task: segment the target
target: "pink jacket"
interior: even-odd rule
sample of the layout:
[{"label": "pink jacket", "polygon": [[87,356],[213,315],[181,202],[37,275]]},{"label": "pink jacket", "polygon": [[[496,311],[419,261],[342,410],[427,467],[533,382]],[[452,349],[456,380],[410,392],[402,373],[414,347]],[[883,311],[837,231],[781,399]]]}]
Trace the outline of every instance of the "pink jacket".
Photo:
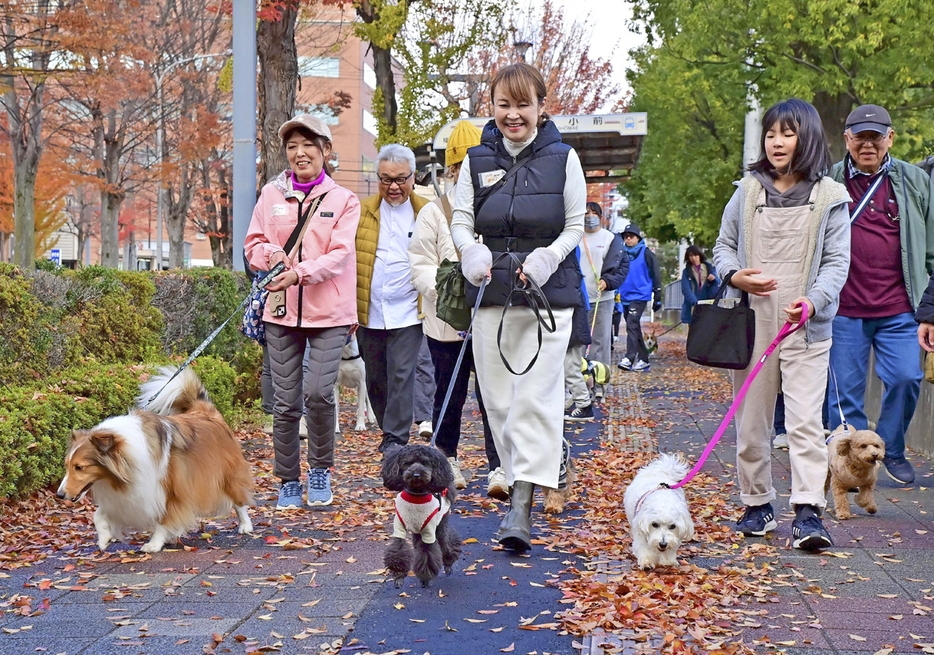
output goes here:
[{"label": "pink jacket", "polygon": [[[286,289],[286,315],[281,317],[271,317],[268,303],[263,316],[265,321],[293,327],[319,328],[350,325],[356,322],[356,268],[355,237],[360,215],[360,204],[355,194],[337,185],[331,178],[326,176],[323,182],[312,189],[311,200],[328,192],[315,213],[307,218],[310,222],[290,268],[299,275],[299,283]],[[285,171],[265,185],[254,209],[244,246],[251,269],[266,271],[270,269],[269,259],[273,253],[284,250],[285,243],[297,224],[300,201],[305,196],[292,188],[290,171]]]}]

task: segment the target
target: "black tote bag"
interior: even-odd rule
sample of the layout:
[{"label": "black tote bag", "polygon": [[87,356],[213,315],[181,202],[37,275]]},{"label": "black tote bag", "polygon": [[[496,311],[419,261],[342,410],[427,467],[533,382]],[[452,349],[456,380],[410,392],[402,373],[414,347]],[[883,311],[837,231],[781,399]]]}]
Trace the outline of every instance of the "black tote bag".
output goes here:
[{"label": "black tote bag", "polygon": [[751,361],[755,338],[755,311],[750,307],[748,293],[743,290],[741,298],[733,307],[725,307],[718,305],[729,286],[725,279],[712,303],[698,303],[694,305],[687,341],[687,357],[690,361],[707,366],[739,370],[745,369]]}]

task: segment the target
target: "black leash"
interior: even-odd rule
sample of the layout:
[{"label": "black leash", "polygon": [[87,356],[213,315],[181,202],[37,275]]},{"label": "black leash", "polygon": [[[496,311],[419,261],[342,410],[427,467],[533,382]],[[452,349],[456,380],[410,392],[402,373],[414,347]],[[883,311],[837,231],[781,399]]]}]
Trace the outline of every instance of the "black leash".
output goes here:
[{"label": "black leash", "polygon": [[[141,408],[146,409],[171,382],[201,354],[206,347],[210,344],[233,317],[242,312],[244,308],[252,297],[253,290],[252,288],[246,297],[227,319],[208,336],[192,353],[161,388],[151,397],[146,402]],[[276,276],[284,270],[285,265],[281,262],[271,269],[267,274],[258,284],[259,289],[265,288],[272,280]]]},{"label": "black leash", "polygon": [[444,400],[437,419],[430,442],[433,448],[436,444],[436,439],[450,400],[459,370],[471,337],[473,324],[477,314],[483,294],[487,284],[485,277],[479,288],[470,323],[464,337],[463,343],[458,356]]}]

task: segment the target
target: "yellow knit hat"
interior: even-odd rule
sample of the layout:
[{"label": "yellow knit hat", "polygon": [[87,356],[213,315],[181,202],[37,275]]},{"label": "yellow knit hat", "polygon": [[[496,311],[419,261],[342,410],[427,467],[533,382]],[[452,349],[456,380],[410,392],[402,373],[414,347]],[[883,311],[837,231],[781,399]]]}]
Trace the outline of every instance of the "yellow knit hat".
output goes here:
[{"label": "yellow knit hat", "polygon": [[462,162],[466,155],[469,148],[480,144],[481,136],[481,130],[466,120],[464,120],[457,124],[448,140],[445,155],[445,163],[446,167]]}]

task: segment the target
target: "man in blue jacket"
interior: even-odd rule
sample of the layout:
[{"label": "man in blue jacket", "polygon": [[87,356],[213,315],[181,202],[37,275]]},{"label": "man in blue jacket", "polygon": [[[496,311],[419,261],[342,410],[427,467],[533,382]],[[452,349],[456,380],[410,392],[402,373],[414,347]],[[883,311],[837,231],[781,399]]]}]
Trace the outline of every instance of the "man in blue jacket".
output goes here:
[{"label": "man in blue jacket", "polygon": [[629,271],[619,291],[627,328],[627,348],[625,356],[618,365],[620,369],[630,371],[644,371],[649,369],[649,355],[643,339],[641,328],[641,317],[647,306],[651,301],[653,311],[658,311],[661,307],[662,292],[660,267],[654,253],[646,247],[638,225],[629,222],[623,230],[622,235],[629,262]]},{"label": "man in blue jacket", "polygon": [[914,469],[905,457],[905,433],[916,409],[921,380],[920,353],[914,315],[934,266],[934,189],[930,178],[922,169],[887,154],[895,136],[888,111],[878,105],[865,105],[853,110],[846,120],[845,140],[849,154],[832,168],[830,177],[845,184],[850,194],[851,262],[847,280],[841,292],[839,309],[833,324],[833,343],[830,354],[831,376],[831,429],[839,425],[841,409],[848,423],[859,430],[868,428],[864,399],[870,348],[876,353],[876,372],[885,387],[876,430],[887,445],[883,462],[890,478],[903,485],[914,483]]}]

